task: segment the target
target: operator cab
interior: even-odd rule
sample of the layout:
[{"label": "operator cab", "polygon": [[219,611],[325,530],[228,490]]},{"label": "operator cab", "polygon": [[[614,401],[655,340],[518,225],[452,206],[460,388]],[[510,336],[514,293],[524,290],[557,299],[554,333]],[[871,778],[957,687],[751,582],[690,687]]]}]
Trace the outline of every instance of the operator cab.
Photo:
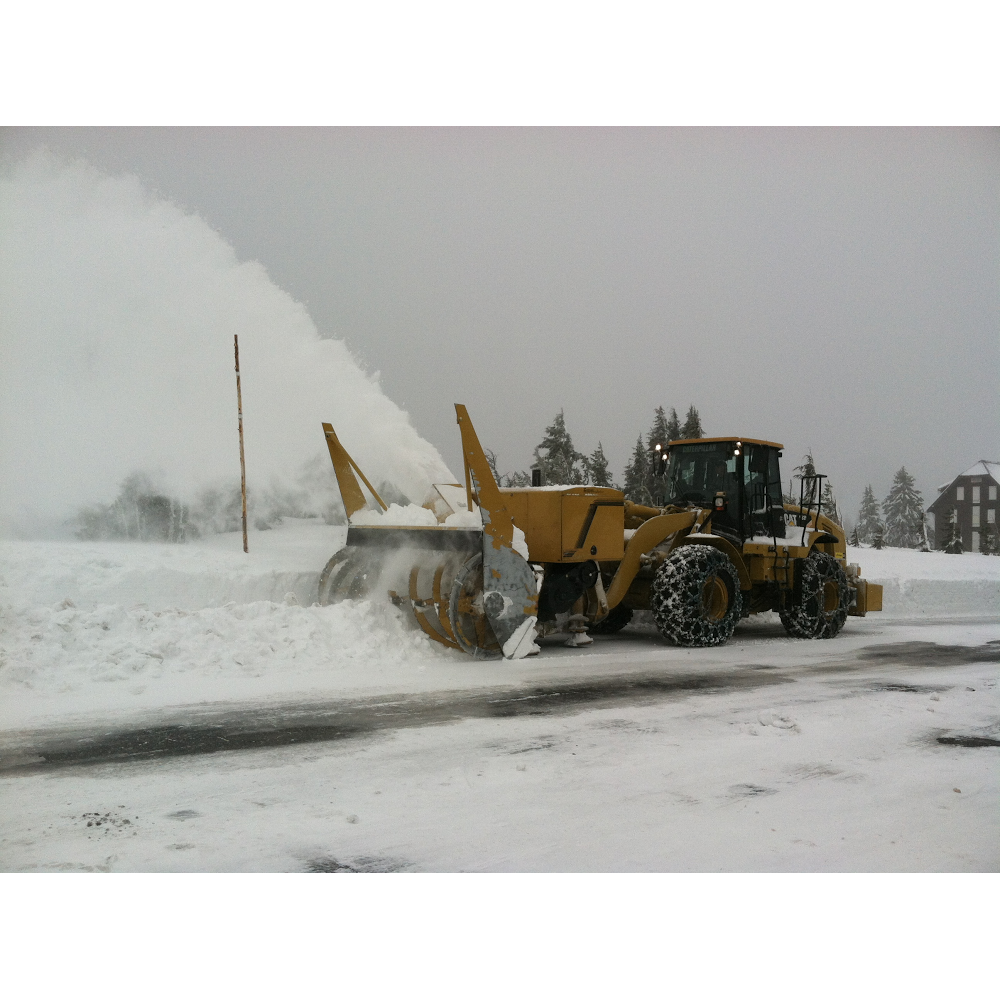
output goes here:
[{"label": "operator cab", "polygon": [[712,520],[712,532],[738,537],[741,541],[758,536],[785,538],[785,522],[779,460],[783,446],[777,443],[741,438],[703,438],[669,442],[667,460],[662,467],[664,505],[710,507],[714,509]]}]

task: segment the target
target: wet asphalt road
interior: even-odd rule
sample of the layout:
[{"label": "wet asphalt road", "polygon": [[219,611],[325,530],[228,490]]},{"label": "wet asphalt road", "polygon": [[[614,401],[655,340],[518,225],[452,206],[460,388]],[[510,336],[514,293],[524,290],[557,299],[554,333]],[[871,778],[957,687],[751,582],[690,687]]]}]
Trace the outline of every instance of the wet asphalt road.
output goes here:
[{"label": "wet asphalt road", "polygon": [[[40,730],[6,734],[0,753],[0,774],[11,775],[104,764],[146,761],[163,758],[269,748],[352,739],[381,731],[448,724],[467,719],[496,719],[567,714],[619,704],[635,705],[696,694],[794,683],[797,671],[761,664],[747,664],[710,672],[652,672],[622,676],[600,676],[548,684],[346,700],[324,703],[270,705],[265,708],[223,707],[169,723],[112,730]],[[807,667],[809,674],[847,673],[880,665],[910,667],[945,666],[978,662],[1000,662],[1000,641],[978,646],[955,646],[924,642],[904,642],[865,647],[842,660]]]}]

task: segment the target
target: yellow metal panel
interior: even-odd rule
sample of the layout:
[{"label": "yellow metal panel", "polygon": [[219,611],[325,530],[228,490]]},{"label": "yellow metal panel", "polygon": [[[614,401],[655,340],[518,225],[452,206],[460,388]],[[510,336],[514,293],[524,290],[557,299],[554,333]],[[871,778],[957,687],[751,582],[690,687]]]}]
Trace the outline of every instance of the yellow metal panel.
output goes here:
[{"label": "yellow metal panel", "polygon": [[579,536],[592,502],[588,497],[577,494],[565,494],[562,499],[561,558],[572,559],[577,550]]},{"label": "yellow metal panel", "polygon": [[[531,560],[541,562],[577,562],[591,559],[620,560],[624,553],[624,506],[624,496],[619,490],[595,487],[535,488],[526,487],[501,490],[507,509],[513,516],[514,522],[525,534]],[[581,545],[581,536],[587,527],[586,537]],[[592,547],[599,549],[596,555],[590,551]]]},{"label": "yellow metal panel", "polygon": [[466,475],[468,509],[472,509],[473,492],[483,514],[484,534],[490,538],[493,549],[510,548],[513,537],[513,520],[506,506],[506,498],[498,489],[479,440],[465,406],[461,404],[454,404],[462,441]]},{"label": "yellow metal panel", "polygon": [[528,500],[524,491],[516,490],[505,490],[501,489],[500,492],[505,501],[507,509],[513,518],[514,524],[524,532],[527,539],[528,533]]},{"label": "yellow metal panel", "polygon": [[624,554],[624,506],[598,506],[590,529],[582,549],[587,559],[620,560]]},{"label": "yellow metal panel", "polygon": [[614,495],[617,491],[603,491],[597,488],[566,492],[562,498],[561,561],[585,561],[593,558],[608,560],[621,559],[624,554],[624,499]]},{"label": "yellow metal panel", "polygon": [[367,502],[352,471],[353,467],[383,510],[388,508],[340,442],[331,424],[325,422],[322,424],[343,501],[348,518],[358,511],[367,508]]},{"label": "yellow metal panel", "polygon": [[539,562],[557,562],[561,560],[561,508],[562,492],[553,490],[533,490],[526,488],[500,491],[506,499],[508,509],[513,515],[515,524],[524,532],[530,559]]}]

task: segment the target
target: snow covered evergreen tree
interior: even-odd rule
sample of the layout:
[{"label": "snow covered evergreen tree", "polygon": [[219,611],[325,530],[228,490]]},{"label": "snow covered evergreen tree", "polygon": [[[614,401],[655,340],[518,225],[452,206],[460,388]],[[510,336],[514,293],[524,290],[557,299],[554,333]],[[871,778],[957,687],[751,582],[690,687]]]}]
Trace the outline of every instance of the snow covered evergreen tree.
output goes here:
[{"label": "snow covered evergreen tree", "polygon": [[927,552],[931,551],[930,541],[928,536],[927,519],[926,511],[921,510],[920,531],[922,537],[918,549],[922,552]]},{"label": "snow covered evergreen tree", "polygon": [[530,486],[531,478],[530,473],[523,471],[500,473],[497,467],[497,455],[490,449],[484,449],[484,453],[498,487],[507,488]]},{"label": "snow covered evergreen tree", "polygon": [[859,547],[861,543],[860,542],[858,527],[855,526],[850,536],[848,544],[853,547]]},{"label": "snow covered evergreen tree", "polygon": [[829,518],[837,524],[843,526],[842,520],[836,498],[829,480],[824,480],[822,496],[822,514]]},{"label": "snow covered evergreen tree", "polygon": [[680,437],[683,439],[700,438],[705,436],[703,428],[700,421],[700,417],[697,409],[693,405],[690,406],[685,420],[680,432]]},{"label": "snow covered evergreen tree", "polygon": [[[86,507],[77,513],[77,537],[84,540],[120,539],[179,543],[198,537],[200,533],[190,510],[186,504],[157,490],[146,473],[136,472],[127,477],[121,484],[118,495],[111,504]],[[236,506],[233,516],[239,525],[240,494],[236,491]]]},{"label": "snow covered evergreen tree", "polygon": [[671,407],[670,415],[667,419],[666,424],[666,432],[667,440],[673,440],[680,439],[682,435],[681,430],[681,426],[676,409]]},{"label": "snow covered evergreen tree", "polygon": [[651,504],[651,498],[648,494],[646,486],[648,467],[648,454],[641,435],[637,439],[631,462],[626,468],[624,475],[624,485],[623,489],[626,497],[636,503]]},{"label": "snow covered evergreen tree", "polygon": [[584,475],[580,465],[585,456],[573,449],[571,437],[565,425],[564,411],[560,410],[553,422],[546,430],[544,439],[534,450],[535,460],[542,472],[543,483],[547,485],[577,485],[584,483]]},{"label": "snow covered evergreen tree", "polygon": [[602,444],[600,441],[597,447],[591,455],[584,460],[588,482],[594,486],[605,487],[612,487],[613,483],[608,468],[608,463],[603,450]]},{"label": "snow covered evergreen tree", "polygon": [[979,552],[985,555],[1000,555],[1000,536],[998,536],[998,528],[996,524],[983,523],[980,529],[980,539]]},{"label": "snow covered evergreen tree", "polygon": [[811,477],[816,475],[816,469],[811,452],[804,454],[802,464],[794,468],[794,478],[800,480],[805,477]]},{"label": "snow covered evergreen tree", "polygon": [[871,546],[875,549],[880,550],[885,546],[885,528],[882,520],[877,520],[873,530]]},{"label": "snow covered evergreen tree", "polygon": [[483,451],[495,481],[499,484],[501,479],[497,466],[497,458],[496,454],[492,449],[484,448]]},{"label": "snow covered evergreen tree", "polygon": [[857,533],[861,542],[865,544],[871,544],[873,538],[876,525],[879,521],[879,505],[870,484],[865,487],[858,517]]},{"label": "snow covered evergreen tree", "polygon": [[647,435],[647,449],[650,453],[651,458],[656,444],[660,444],[662,448],[669,442],[669,437],[668,421],[665,411],[663,407],[657,407],[654,412],[654,421]]},{"label": "snow covered evergreen tree", "polygon": [[942,547],[944,552],[951,554],[962,554],[963,548],[960,530],[957,519],[957,511],[953,507],[941,516],[945,518],[942,535]]},{"label": "snow covered evergreen tree", "polygon": [[807,505],[811,504],[815,505],[818,498],[817,492],[816,470],[812,454],[808,452],[803,458],[802,464],[795,467],[793,481],[797,481],[797,486],[793,486],[793,494],[790,502],[797,504],[801,502]]},{"label": "snow covered evergreen tree", "polygon": [[914,487],[915,480],[902,466],[895,475],[892,487],[882,505],[885,522],[886,543],[892,546],[910,548],[919,548],[923,542],[922,520],[923,508],[922,496]]},{"label": "snow covered evergreen tree", "polygon": [[670,439],[668,420],[663,407],[657,407],[654,413],[654,421],[647,435],[647,462],[644,486],[647,494],[655,500],[657,494],[662,492],[662,478],[657,477],[656,473],[662,464],[666,446]]}]

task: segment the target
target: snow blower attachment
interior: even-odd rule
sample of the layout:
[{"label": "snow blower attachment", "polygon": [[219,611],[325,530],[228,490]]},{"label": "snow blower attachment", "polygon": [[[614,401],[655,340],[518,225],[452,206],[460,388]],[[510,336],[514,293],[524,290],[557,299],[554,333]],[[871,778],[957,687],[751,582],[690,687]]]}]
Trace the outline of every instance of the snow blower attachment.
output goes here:
[{"label": "snow blower attachment", "polygon": [[401,513],[404,524],[370,512],[355,471],[383,512],[389,509],[344,448],[330,423],[323,426],[349,523],[346,546],[333,556],[319,577],[319,603],[386,594],[397,606],[409,609],[422,630],[437,642],[481,658],[520,658],[538,650],[534,643],[538,596],[536,577],[526,561],[527,550],[503,496],[498,489],[465,406],[455,404],[462,440],[466,485],[440,484],[434,486],[434,496],[423,508]]},{"label": "snow blower attachment", "polygon": [[833,638],[848,618],[882,610],[882,587],[861,578],[859,566],[847,563],[845,530],[822,512],[821,476],[804,477],[800,504],[785,503],[781,488],[780,443],[744,438],[704,438],[669,442],[666,461],[657,465],[661,506],[645,506],[628,501],[620,489],[583,485],[553,485],[498,489],[465,407],[456,405],[467,485],[437,484],[434,497],[400,524],[399,507],[380,515],[369,509],[353,468],[381,508],[387,508],[340,444],[329,423],[324,428],[350,524],[346,546],[331,559],[320,578],[320,603],[386,593],[399,606],[409,608],[422,629],[436,641],[479,657],[518,658],[535,651],[534,636],[568,635],[566,645],[589,645],[593,634],[610,634],[627,626],[635,610],[649,611],[661,635],[679,646],[712,646],[727,643],[741,617],[776,610],[787,633],[798,638]]}]

